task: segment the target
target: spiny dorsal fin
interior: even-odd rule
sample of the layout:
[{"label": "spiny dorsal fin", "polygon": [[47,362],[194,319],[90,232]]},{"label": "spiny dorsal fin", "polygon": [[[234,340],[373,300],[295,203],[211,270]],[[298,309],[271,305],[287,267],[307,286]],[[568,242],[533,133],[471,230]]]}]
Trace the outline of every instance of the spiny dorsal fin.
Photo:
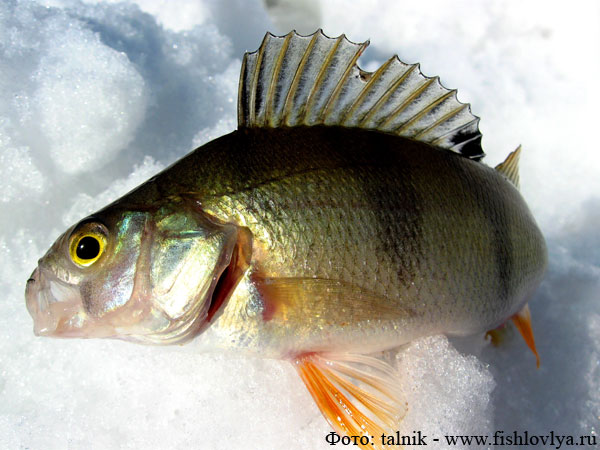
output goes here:
[{"label": "spiny dorsal fin", "polygon": [[359,44],[351,42],[343,35],[337,38],[329,38],[319,30],[310,36],[300,36],[295,31],[279,38],[267,32],[260,48],[255,52],[245,54],[240,79],[238,106],[238,127],[262,127],[335,125],[376,130],[424,142],[459,153],[471,159],[478,160],[484,156],[481,146],[481,135],[478,128],[479,118],[471,114],[469,105],[458,102],[455,90],[448,90],[441,85],[438,77],[428,78],[421,73],[418,64],[410,65],[401,62],[397,56],[392,57],[375,72],[366,72],[358,67],[357,60],[370,42]]},{"label": "spiny dorsal fin", "polygon": [[495,169],[506,177],[519,189],[520,185],[519,168],[519,162],[521,151],[521,145],[518,148],[509,154],[505,161],[495,167]]}]

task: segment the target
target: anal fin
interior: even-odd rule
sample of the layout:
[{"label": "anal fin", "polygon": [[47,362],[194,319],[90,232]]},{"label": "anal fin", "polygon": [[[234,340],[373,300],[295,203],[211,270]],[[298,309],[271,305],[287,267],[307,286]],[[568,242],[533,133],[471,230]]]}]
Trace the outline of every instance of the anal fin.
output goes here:
[{"label": "anal fin", "polygon": [[381,441],[381,435],[397,428],[397,424],[404,417],[406,409],[398,385],[398,381],[392,368],[381,360],[369,356],[343,353],[308,353],[298,357],[294,363],[302,379],[321,412],[337,433],[344,435],[368,438],[368,444],[357,440],[356,444],[362,449],[382,449],[386,448]]},{"label": "anal fin", "polygon": [[539,369],[540,363],[540,358],[535,345],[535,341],[532,328],[531,321],[531,314],[527,303],[518,313],[511,317],[513,322],[525,341],[527,345],[534,354],[536,358],[536,364]]}]

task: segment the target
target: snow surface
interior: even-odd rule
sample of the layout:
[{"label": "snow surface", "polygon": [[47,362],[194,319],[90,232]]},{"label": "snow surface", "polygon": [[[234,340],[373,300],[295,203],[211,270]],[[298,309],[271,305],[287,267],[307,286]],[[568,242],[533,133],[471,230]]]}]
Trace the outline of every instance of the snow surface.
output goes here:
[{"label": "snow surface", "polygon": [[23,299],[26,280],[39,258],[64,228],[132,188],[200,144],[234,129],[238,73],[243,51],[257,49],[265,31],[287,32],[291,26],[307,33],[320,25],[330,36],[344,32],[353,41],[372,39],[361,65],[372,70],[395,52],[406,62],[420,61],[425,75],[437,75],[480,115],[488,164],[495,165],[522,143],[521,188],[548,239],[550,263],[546,279],[530,303],[542,366],[536,371],[533,357],[515,333],[498,349],[477,336],[461,339],[430,337],[410,344],[395,356],[410,407],[401,431],[422,430],[424,434],[481,434],[527,429],[530,433],[597,434],[600,414],[600,159],[595,138],[598,98],[597,77],[600,67],[600,5],[594,1],[555,2],[521,1],[399,2],[323,0],[268,0],[269,10],[258,0],[196,1],[137,0],[136,4],[71,0],[0,1],[0,293],[0,448],[58,449],[197,448],[226,449],[329,449],[323,438],[330,431],[290,363],[194,352],[194,344],[178,347],[147,347],[115,341],[36,339]]}]

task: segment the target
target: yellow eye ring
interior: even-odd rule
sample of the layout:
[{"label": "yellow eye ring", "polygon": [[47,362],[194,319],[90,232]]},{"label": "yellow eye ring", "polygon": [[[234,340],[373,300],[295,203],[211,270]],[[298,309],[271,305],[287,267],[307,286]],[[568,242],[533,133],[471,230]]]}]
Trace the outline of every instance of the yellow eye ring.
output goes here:
[{"label": "yellow eye ring", "polygon": [[82,232],[78,233],[72,237],[69,251],[71,259],[78,265],[85,267],[92,265],[100,258],[104,251],[106,246],[106,238],[104,235],[93,230],[82,230]]}]

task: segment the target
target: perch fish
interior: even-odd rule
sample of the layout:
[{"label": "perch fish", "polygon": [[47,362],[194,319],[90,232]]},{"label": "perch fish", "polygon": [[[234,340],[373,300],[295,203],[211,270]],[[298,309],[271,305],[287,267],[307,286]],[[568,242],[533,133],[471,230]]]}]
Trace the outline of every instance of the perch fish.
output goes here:
[{"label": "perch fish", "polygon": [[339,433],[374,436],[397,425],[405,409],[394,369],[372,355],[430,334],[466,335],[488,331],[512,318],[536,355],[527,302],[542,279],[547,259],[545,240],[518,189],[519,148],[495,169],[484,165],[477,117],[435,78],[424,77],[418,68],[393,57],[372,73],[361,70],[356,61],[369,43],[352,43],[343,36],[329,39],[320,30],[311,36],[267,34],[258,51],[244,55],[239,87],[237,130],[202,146],[124,196],[69,228],[41,259],[26,285],[26,303],[37,335],[61,337],[108,337],[153,344],[178,344],[194,338],[210,349],[232,350],[291,361],[326,419]]}]

